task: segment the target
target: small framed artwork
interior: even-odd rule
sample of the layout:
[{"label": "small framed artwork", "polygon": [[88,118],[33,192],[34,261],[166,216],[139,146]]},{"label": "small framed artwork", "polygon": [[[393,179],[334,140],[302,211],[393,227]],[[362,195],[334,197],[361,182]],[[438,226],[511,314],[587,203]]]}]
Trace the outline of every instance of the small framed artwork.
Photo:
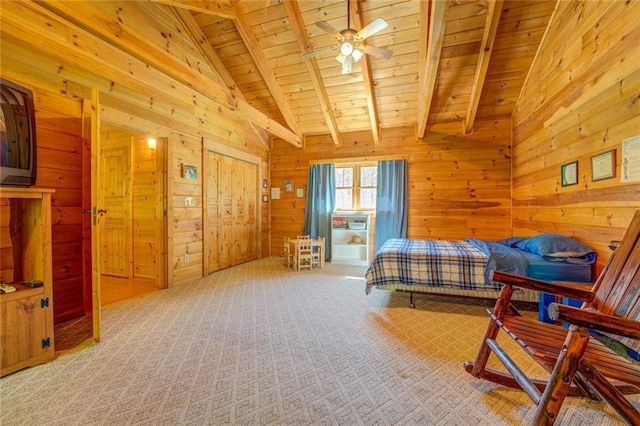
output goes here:
[{"label": "small framed artwork", "polygon": [[264,202],[268,202],[268,195],[263,195],[262,197],[262,201]]},{"label": "small framed artwork", "polygon": [[280,199],[280,188],[278,187],[271,187],[271,199],[274,200]]},{"label": "small framed artwork", "polygon": [[197,166],[184,163],[182,165],[182,177],[186,179],[193,179],[193,180],[197,179]]},{"label": "small framed artwork", "polygon": [[264,178],[262,183],[262,187],[266,189],[268,186],[268,180],[265,178]]},{"label": "small framed artwork", "polygon": [[292,180],[287,180],[284,180],[284,192],[293,192],[294,190],[294,181]]},{"label": "small framed artwork", "polygon": [[304,198],[304,187],[297,187],[295,193],[296,194],[296,198]]},{"label": "small framed artwork", "polygon": [[574,185],[578,183],[578,161],[573,161],[573,162],[565,164],[561,166],[561,186],[567,186]]},{"label": "small framed artwork", "polygon": [[596,181],[615,177],[615,150],[611,150],[591,157],[592,171],[592,181]]}]

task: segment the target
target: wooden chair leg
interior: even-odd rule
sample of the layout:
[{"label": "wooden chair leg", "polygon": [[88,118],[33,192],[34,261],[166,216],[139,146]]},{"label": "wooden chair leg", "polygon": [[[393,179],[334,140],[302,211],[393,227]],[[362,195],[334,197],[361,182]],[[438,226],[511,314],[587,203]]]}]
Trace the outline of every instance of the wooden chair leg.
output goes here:
[{"label": "wooden chair leg", "polygon": [[[590,338],[588,330],[578,326],[573,325],[568,333],[546,388],[539,403],[535,414],[534,421],[534,425],[552,425],[555,421],[559,411],[568,392],[579,365],[580,360],[583,356]],[[568,356],[569,351],[572,355]]]},{"label": "wooden chair leg", "polygon": [[[474,363],[466,362],[464,366],[465,370],[477,378],[482,378],[483,371],[485,370],[488,359],[491,353],[491,349],[487,344],[487,338],[494,341],[500,329],[498,324],[495,321],[491,320],[488,326],[475,359]],[[493,312],[494,316],[498,318],[503,318],[504,314],[509,306],[511,297],[513,293],[513,287],[507,284],[501,291]]]},{"label": "wooden chair leg", "polygon": [[640,414],[636,408],[625,398],[618,388],[606,379],[597,369],[593,368],[591,362],[583,358],[580,363],[579,372],[588,377],[590,385],[592,383],[592,388],[600,397],[608,402],[612,407],[628,424],[635,425],[640,424]]}]

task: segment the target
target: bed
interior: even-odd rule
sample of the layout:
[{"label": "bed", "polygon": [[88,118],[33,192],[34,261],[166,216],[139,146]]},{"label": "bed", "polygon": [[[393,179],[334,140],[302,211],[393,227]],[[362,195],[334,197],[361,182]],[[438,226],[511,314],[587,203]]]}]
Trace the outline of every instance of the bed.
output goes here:
[{"label": "bed", "polygon": [[[512,237],[499,242],[486,241],[473,238],[461,240],[435,240],[389,239],[377,252],[366,273],[366,293],[370,295],[371,289],[394,290],[411,293],[410,304],[414,306],[414,293],[424,293],[496,299],[501,286],[490,279],[493,269],[550,281],[591,282],[593,265],[597,256],[591,248],[571,238],[555,234],[542,234],[533,237]],[[513,300],[533,302],[539,302],[539,292],[521,289],[514,295]]]}]

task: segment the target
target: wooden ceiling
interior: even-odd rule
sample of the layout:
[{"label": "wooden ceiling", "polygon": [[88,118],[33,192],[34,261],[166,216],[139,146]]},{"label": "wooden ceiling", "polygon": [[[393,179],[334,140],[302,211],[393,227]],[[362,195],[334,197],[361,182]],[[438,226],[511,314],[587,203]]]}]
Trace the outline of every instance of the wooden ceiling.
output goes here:
[{"label": "wooden ceiling", "polygon": [[[226,69],[223,76],[226,84],[235,91],[239,90],[249,104],[292,131],[302,140],[305,135],[330,134],[334,144],[341,144],[341,133],[359,130],[371,130],[374,141],[380,141],[380,129],[415,125],[417,138],[423,137],[428,124],[459,121],[463,134],[472,132],[475,121],[502,118],[511,116],[556,3],[548,0],[352,0],[348,6],[347,0],[251,0],[229,1],[155,0],[173,7],[197,38]],[[349,8],[352,29],[359,30],[380,16],[390,25],[364,41],[368,45],[389,48],[395,53],[387,60],[367,55],[354,65],[351,74],[341,74],[342,65],[335,59],[337,51],[307,59],[301,55],[317,49],[339,45],[335,38],[314,24],[323,20],[338,30],[346,28]],[[298,147],[299,141],[289,140]]]}]

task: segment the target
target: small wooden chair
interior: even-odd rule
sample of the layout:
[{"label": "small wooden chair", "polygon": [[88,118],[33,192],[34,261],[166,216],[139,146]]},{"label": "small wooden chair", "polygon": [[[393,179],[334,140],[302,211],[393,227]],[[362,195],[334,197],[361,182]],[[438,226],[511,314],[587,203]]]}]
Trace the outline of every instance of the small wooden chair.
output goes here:
[{"label": "small wooden chair", "polygon": [[[605,400],[629,424],[640,425],[640,413],[623,395],[640,393],[640,367],[591,337],[590,329],[605,335],[638,352],[640,344],[640,210],[635,215],[623,239],[592,288],[582,285],[566,283],[551,283],[495,271],[493,280],[504,285],[493,311],[488,311],[491,319],[474,362],[465,362],[465,370],[474,376],[525,391],[537,406],[534,425],[554,424],[566,396],[580,395]],[[583,301],[581,308],[552,303],[549,307],[549,314],[553,320],[570,324],[568,329],[560,325],[543,323],[520,315],[510,303],[514,285]],[[501,328],[551,375],[547,381],[530,379],[495,340]],[[492,352],[505,366],[507,372],[487,368],[487,361]]]},{"label": "small wooden chair", "polygon": [[291,252],[290,245],[290,240],[288,236],[285,236],[284,239],[283,251],[284,261],[285,266],[290,267],[292,266],[293,257],[293,253]]},{"label": "small wooden chair", "polygon": [[296,249],[294,260],[295,269],[299,271],[299,270],[304,269],[312,269],[312,243],[311,239],[298,239]]},{"label": "small wooden chair", "polygon": [[[313,251],[312,252],[312,267],[316,267],[321,268],[322,262],[321,256],[323,255],[322,251],[319,247],[315,247]],[[321,244],[324,240],[324,237],[318,235],[317,239]]]}]

